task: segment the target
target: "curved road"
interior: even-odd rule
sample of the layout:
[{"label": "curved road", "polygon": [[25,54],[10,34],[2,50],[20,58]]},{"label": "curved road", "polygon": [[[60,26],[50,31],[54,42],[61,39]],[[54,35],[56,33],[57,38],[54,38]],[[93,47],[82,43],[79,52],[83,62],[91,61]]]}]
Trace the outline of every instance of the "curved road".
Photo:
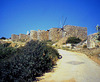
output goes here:
[{"label": "curved road", "polygon": [[86,55],[78,53],[67,51],[59,49],[58,48],[58,53],[59,51],[60,55],[62,55],[62,59],[58,60],[57,65],[54,69],[54,71],[53,72],[45,73],[45,75],[39,78],[42,79],[38,82],[100,82],[100,65],[99,65],[87,57]]}]

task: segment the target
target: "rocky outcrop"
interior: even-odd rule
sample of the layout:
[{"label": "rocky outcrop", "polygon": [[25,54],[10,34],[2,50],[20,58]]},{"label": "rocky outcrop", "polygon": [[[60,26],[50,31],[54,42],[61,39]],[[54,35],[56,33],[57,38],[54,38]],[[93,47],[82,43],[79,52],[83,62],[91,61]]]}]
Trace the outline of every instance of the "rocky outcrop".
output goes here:
[{"label": "rocky outcrop", "polygon": [[97,40],[98,35],[96,34],[98,33],[94,33],[94,34],[89,35],[87,39],[87,47],[90,48],[100,47],[100,41]]}]

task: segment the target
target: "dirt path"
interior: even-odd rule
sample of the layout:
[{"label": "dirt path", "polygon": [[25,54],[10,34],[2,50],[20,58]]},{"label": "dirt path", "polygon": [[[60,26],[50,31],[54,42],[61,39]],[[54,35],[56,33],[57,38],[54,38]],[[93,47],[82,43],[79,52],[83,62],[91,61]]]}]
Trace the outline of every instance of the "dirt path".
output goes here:
[{"label": "dirt path", "polygon": [[83,54],[72,52],[67,51],[59,49],[58,52],[63,56],[61,57],[64,57],[57,62],[57,66],[58,67],[54,68],[54,72],[45,73],[45,75],[39,78],[42,79],[38,82],[100,82],[100,66],[93,61],[88,58],[88,57]]}]

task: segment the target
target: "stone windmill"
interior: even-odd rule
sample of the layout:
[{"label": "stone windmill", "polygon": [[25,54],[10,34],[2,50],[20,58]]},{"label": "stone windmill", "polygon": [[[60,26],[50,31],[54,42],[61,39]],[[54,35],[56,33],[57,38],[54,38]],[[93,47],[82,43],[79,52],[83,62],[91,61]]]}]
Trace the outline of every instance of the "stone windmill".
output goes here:
[{"label": "stone windmill", "polygon": [[63,37],[66,35],[66,31],[65,33],[63,27],[64,27],[67,19],[67,17],[65,17],[64,21],[62,16],[62,21],[60,21],[60,26],[63,32],[62,33],[62,37]]}]

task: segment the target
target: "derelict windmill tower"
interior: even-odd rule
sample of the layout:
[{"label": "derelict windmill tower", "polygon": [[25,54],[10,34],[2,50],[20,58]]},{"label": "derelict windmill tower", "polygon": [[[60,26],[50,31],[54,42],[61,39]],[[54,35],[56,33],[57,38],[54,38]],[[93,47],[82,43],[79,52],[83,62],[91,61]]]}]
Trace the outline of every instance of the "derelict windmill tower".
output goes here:
[{"label": "derelict windmill tower", "polygon": [[60,26],[62,30],[62,37],[65,37],[66,33],[65,31],[64,33],[64,28],[63,28],[65,25],[67,18],[68,17],[65,17],[64,21],[62,16],[62,21],[60,21]]},{"label": "derelict windmill tower", "polygon": [[62,16],[62,20],[60,20],[60,26],[62,29],[64,25],[65,27],[65,25],[67,18],[66,16],[64,20]]}]

